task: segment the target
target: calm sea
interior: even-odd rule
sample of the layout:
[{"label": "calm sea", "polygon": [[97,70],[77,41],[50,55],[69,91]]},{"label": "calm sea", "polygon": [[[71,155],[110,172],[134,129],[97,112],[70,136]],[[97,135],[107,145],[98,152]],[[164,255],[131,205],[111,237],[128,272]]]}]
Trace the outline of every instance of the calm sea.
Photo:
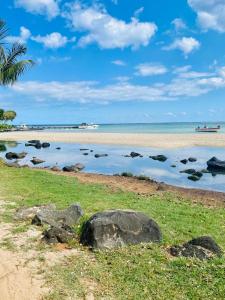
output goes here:
[{"label": "calm sea", "polygon": [[[225,122],[221,122],[215,123],[212,122],[202,123],[195,122],[191,123],[187,123],[181,122],[183,123],[150,123],[128,124],[100,124],[97,129],[84,129],[87,131],[99,132],[120,133],[176,133],[191,133],[195,132],[195,128],[198,126],[202,127],[206,125],[210,127],[215,127],[220,124],[221,128],[220,133],[225,133]],[[51,127],[45,130],[51,131],[53,130],[60,131],[84,131],[85,130],[74,129],[64,129],[63,126],[75,126],[79,124],[64,124],[56,125],[52,124],[47,126]],[[54,129],[50,126],[62,126],[62,129]],[[45,126],[44,124],[39,126]]]}]

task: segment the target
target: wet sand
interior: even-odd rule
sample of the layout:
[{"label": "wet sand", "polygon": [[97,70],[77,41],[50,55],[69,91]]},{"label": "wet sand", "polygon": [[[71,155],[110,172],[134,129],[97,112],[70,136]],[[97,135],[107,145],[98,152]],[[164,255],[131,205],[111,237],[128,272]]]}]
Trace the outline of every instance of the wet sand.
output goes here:
[{"label": "wet sand", "polygon": [[36,131],[26,131],[22,132],[8,132],[0,133],[0,140],[21,141],[27,141],[33,139],[38,139],[42,141],[55,142],[75,143],[92,144],[121,145],[146,147],[167,148],[172,148],[187,147],[200,146],[221,147],[225,147],[225,134],[209,133],[204,133],[200,134],[196,133],[190,134],[145,134],[123,133],[110,133],[86,132],[58,132]]}]

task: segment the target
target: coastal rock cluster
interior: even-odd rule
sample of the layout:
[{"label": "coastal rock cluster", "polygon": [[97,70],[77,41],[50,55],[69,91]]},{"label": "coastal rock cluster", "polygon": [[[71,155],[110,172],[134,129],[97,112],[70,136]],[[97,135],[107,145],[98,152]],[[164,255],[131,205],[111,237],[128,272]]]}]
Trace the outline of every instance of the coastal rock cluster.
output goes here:
[{"label": "coastal rock cluster", "polygon": [[[79,238],[75,233],[74,227],[78,225],[80,220],[84,213],[79,204],[74,204],[63,210],[57,210],[54,205],[38,206],[31,208],[20,208],[15,214],[14,219],[19,220],[26,220],[30,219],[33,225],[42,226],[47,224],[49,227],[43,231],[43,241],[50,244],[59,243],[67,243],[74,239],[78,239],[82,245],[87,246],[91,249],[98,249],[100,250],[111,249],[143,243],[160,243],[162,240],[162,233],[158,224],[152,219],[143,213],[131,210],[110,210],[97,213],[93,215],[85,222],[81,226],[81,233]],[[210,236],[202,236],[191,240],[181,245],[171,246],[168,250],[171,255],[177,257],[183,256],[197,258],[201,260],[208,259],[218,256],[222,256],[222,250]]]}]

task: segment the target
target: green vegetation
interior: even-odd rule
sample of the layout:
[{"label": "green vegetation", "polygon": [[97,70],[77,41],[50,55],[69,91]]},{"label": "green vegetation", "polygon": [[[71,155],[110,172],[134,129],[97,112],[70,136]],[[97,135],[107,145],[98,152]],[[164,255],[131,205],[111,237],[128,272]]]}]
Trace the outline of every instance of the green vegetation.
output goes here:
[{"label": "green vegetation", "polygon": [[4,39],[6,38],[8,34],[8,30],[4,21],[0,19],[0,85],[6,85],[15,83],[28,67],[32,66],[35,63],[31,60],[23,60],[17,61],[19,60],[17,59],[26,54],[27,50],[26,46],[23,45],[18,43],[14,43],[11,47],[12,48],[5,47]]},{"label": "green vegetation", "polygon": [[[18,206],[31,206],[39,204],[55,203],[58,208],[64,208],[75,202],[79,202],[85,213],[81,223],[88,217],[98,211],[117,208],[142,211],[154,219],[161,226],[164,241],[160,244],[152,244],[133,246],[111,251],[101,251],[91,252],[77,243],[72,246],[77,247],[78,253],[74,256],[66,259],[66,261],[53,267],[46,276],[48,282],[53,288],[53,292],[46,298],[55,300],[67,298],[74,299],[83,298],[89,288],[97,299],[206,299],[224,299],[225,291],[224,279],[225,275],[225,258],[219,258],[203,262],[196,259],[178,258],[171,258],[166,249],[171,245],[184,242],[194,237],[205,235],[211,235],[224,250],[225,248],[225,229],[224,225],[225,215],[224,208],[210,208],[195,204],[171,194],[167,193],[145,197],[133,193],[113,190],[103,185],[93,184],[81,184],[74,177],[58,176],[41,170],[21,169],[15,169],[2,166],[0,170],[0,180],[1,197],[7,200],[16,202]],[[20,227],[18,231],[23,231],[25,227]]]}]

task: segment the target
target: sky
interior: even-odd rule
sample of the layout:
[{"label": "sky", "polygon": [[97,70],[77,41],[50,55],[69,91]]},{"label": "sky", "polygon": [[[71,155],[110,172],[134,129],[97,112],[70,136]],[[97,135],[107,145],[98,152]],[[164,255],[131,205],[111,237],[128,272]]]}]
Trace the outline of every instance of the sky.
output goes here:
[{"label": "sky", "polygon": [[36,61],[35,66],[28,70],[15,85],[8,87],[0,87],[0,108],[16,110],[18,116],[15,123],[50,124],[91,122],[98,123],[113,123],[215,121],[225,121],[225,0],[85,0],[81,1],[65,0],[0,0],[0,19],[6,20],[10,35],[6,39],[6,45],[16,42],[26,44],[28,51],[26,57]]}]

